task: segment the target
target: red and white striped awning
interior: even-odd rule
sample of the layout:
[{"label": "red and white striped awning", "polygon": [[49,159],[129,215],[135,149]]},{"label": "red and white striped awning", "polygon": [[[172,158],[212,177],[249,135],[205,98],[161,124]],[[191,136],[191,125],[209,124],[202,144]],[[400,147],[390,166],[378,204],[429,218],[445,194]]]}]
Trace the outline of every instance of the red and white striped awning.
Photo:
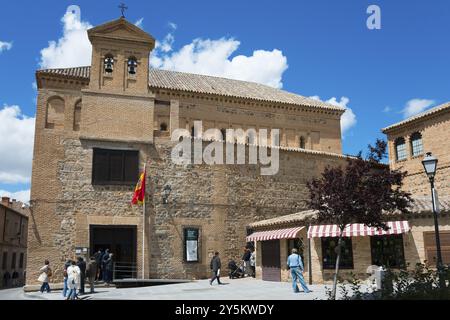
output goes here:
[{"label": "red and white striped awning", "polygon": [[302,226],[300,227],[285,229],[274,230],[255,232],[253,233],[246,238],[247,242],[256,241],[265,241],[270,240],[285,239],[289,239],[296,238],[299,231],[300,231],[306,227]]},{"label": "red and white striped awning", "polygon": [[[363,224],[352,224],[347,226],[343,233],[343,237],[368,236],[385,235],[400,234],[408,232],[410,228],[408,221],[394,221],[386,223],[390,230],[384,231],[384,230],[366,226]],[[316,226],[310,226],[308,230],[308,238],[323,237],[339,237],[339,227],[336,225],[318,225]]]}]

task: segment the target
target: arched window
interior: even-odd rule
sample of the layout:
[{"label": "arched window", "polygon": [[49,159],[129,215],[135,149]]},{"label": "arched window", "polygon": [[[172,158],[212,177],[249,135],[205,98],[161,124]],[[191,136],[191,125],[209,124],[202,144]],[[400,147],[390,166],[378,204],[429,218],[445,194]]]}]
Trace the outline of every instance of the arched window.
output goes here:
[{"label": "arched window", "polygon": [[406,146],[405,139],[401,137],[402,138],[397,138],[395,141],[395,145],[396,157],[397,161],[404,160],[407,158]]},{"label": "arched window", "polygon": [[65,107],[65,103],[63,99],[59,97],[55,97],[48,100],[47,104],[46,117],[46,123],[45,127],[49,129],[64,129],[64,122],[65,118],[64,113]]},{"label": "arched window", "polygon": [[423,149],[422,136],[419,132],[416,132],[412,134],[410,138],[411,142],[411,148],[412,156],[414,157],[422,154],[423,153]]},{"label": "arched window", "polygon": [[223,129],[219,130],[221,131],[222,139],[222,141],[226,141],[226,129],[221,128]]},{"label": "arched window", "polygon": [[137,71],[137,65],[138,67],[137,59],[134,57],[130,57],[127,64],[128,66],[128,73],[132,75],[135,75]]},{"label": "arched window", "polygon": [[78,131],[80,130],[81,116],[81,101],[78,101],[75,106],[74,111],[74,118],[73,129],[74,131]]},{"label": "arched window", "polygon": [[305,139],[302,135],[299,140],[299,146],[301,149],[305,149],[306,146]]},{"label": "arched window", "polygon": [[167,131],[168,126],[167,125],[166,123],[161,123],[160,127],[160,131]]},{"label": "arched window", "polygon": [[104,71],[107,73],[112,73],[114,69],[114,57],[110,54],[106,54],[104,60]]}]

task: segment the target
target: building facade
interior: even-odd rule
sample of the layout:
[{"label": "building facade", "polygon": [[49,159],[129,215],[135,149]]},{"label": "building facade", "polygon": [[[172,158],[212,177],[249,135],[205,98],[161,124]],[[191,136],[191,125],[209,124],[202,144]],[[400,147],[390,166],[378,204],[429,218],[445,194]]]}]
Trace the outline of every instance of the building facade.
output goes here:
[{"label": "building facade", "polygon": [[15,200],[10,201],[9,197],[2,197],[0,205],[0,268],[0,288],[6,288],[23,286],[25,282],[25,276],[27,252],[28,211],[22,207],[22,203]]},{"label": "building facade", "polygon": [[404,190],[409,192],[416,196],[429,196],[431,193],[428,179],[424,172],[423,166],[421,162],[427,152],[432,152],[433,155],[438,158],[438,165],[435,180],[435,187],[440,195],[450,197],[450,103],[446,103],[383,129],[382,131],[387,135],[389,156],[389,162],[391,169],[396,170],[406,171],[407,175],[404,181]]},{"label": "building facade", "polygon": [[[214,251],[220,251],[224,260],[237,258],[246,242],[248,223],[298,211],[306,207],[307,191],[305,182],[320,174],[327,165],[341,165],[345,163],[341,145],[340,118],[344,109],[255,83],[148,68],[150,53],[156,43],[153,37],[122,18],[88,30],[93,49],[91,66],[62,69],[41,70],[36,73],[38,92],[35,141],[31,193],[33,219],[29,225],[28,285],[36,284],[39,270],[45,259],[49,259],[54,271],[53,282],[62,281],[64,261],[79,252],[90,254],[100,249],[108,248],[114,253],[117,266],[131,267],[132,271],[124,277],[167,278],[199,279],[209,276],[209,262]],[[254,137],[265,129],[280,129],[280,142],[268,140],[270,154],[279,152],[279,170],[272,176],[261,175],[261,164],[208,165],[204,163],[179,165],[170,160],[177,141],[171,141],[171,135],[178,129],[184,129],[190,146],[197,145],[203,151],[210,147],[207,140],[214,139],[225,147],[245,149],[245,161],[259,144]],[[147,172],[147,198],[144,218],[142,206],[131,206],[134,187],[145,165]],[[227,129],[252,129],[241,141],[222,136]],[[193,129],[195,121],[202,121],[203,130],[216,128],[221,135],[212,137]],[[172,191],[166,204],[162,199],[165,186],[170,186]]]}]

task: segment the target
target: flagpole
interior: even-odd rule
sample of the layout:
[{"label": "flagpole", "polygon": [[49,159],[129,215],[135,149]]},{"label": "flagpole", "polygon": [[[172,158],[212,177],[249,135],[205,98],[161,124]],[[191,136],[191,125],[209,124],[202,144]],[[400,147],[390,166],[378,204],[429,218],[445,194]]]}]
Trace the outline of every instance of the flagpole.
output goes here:
[{"label": "flagpole", "polygon": [[[142,278],[144,281],[145,277],[145,226],[146,220],[145,222],[146,216],[145,212],[146,206],[146,186],[144,189],[143,209],[143,221],[142,232],[143,236],[142,243]],[[146,179],[146,162],[144,165],[144,179]]]}]

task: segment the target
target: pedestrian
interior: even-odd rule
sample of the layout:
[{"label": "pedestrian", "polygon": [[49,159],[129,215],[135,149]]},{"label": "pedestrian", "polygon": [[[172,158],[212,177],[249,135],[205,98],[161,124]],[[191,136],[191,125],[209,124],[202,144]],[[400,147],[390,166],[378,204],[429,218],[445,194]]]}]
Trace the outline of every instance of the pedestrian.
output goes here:
[{"label": "pedestrian", "polygon": [[303,276],[304,268],[301,257],[298,254],[298,252],[296,248],[292,249],[292,254],[288,257],[287,261],[287,265],[291,272],[292,280],[292,284],[294,292],[296,293],[300,292],[297,285],[297,279],[298,279],[305,293],[308,293],[312,291],[308,289]]},{"label": "pedestrian", "polygon": [[256,276],[256,254],[254,249],[251,253],[250,261],[250,265],[252,276],[254,279]]},{"label": "pedestrian", "polygon": [[250,250],[248,248],[244,247],[244,253],[242,259],[242,260],[244,267],[244,274],[248,276],[252,275],[251,274],[250,262],[251,254]]},{"label": "pedestrian", "polygon": [[50,262],[47,260],[45,260],[45,263],[43,267],[39,269],[40,275],[38,279],[39,282],[42,282],[42,285],[40,289],[40,290],[42,294],[45,290],[49,294],[51,290],[49,284],[49,279],[52,275],[52,271],[50,267]]},{"label": "pedestrian", "polygon": [[9,283],[11,278],[11,276],[9,272],[10,271],[6,271],[3,276],[3,287],[9,287]]},{"label": "pedestrian", "polygon": [[67,300],[72,300],[79,299],[77,293],[77,289],[79,289],[80,285],[80,276],[81,272],[79,267],[77,266],[75,261],[73,259],[70,266],[67,268],[68,280],[69,293],[66,299]]},{"label": "pedestrian", "polygon": [[12,277],[12,285],[13,287],[17,287],[18,285],[18,281],[19,275],[17,271],[15,270],[13,270]]},{"label": "pedestrian", "polygon": [[81,295],[85,293],[85,287],[86,269],[86,263],[82,257],[78,257],[77,267],[78,266],[80,270],[80,285],[79,294]]},{"label": "pedestrian", "polygon": [[89,281],[90,287],[90,292],[91,294],[94,293],[94,284],[97,274],[98,267],[96,258],[97,257],[93,256],[91,257],[86,269],[86,277]]},{"label": "pedestrian", "polygon": [[215,254],[210,263],[210,267],[212,271],[212,279],[210,280],[210,284],[211,286],[216,278],[219,285],[223,284],[220,282],[220,275],[221,261],[219,256],[219,252],[215,252]]},{"label": "pedestrian", "polygon": [[63,297],[66,297],[67,295],[68,289],[68,285],[67,280],[68,282],[68,277],[67,270],[70,265],[71,267],[71,261],[69,258],[64,265],[63,271],[64,281],[63,293]]},{"label": "pedestrian", "polygon": [[103,255],[103,251],[104,250],[100,249],[94,254],[94,259],[95,257],[97,267],[95,279],[97,281],[101,279],[101,263]]},{"label": "pedestrian", "polygon": [[109,258],[109,249],[106,249],[103,255],[102,260],[102,280],[106,283],[107,278],[108,276],[106,270],[106,262]]},{"label": "pedestrian", "polygon": [[107,286],[109,287],[113,279],[113,254],[111,253],[109,253],[109,257],[105,262],[105,269],[106,279],[105,281]]}]

